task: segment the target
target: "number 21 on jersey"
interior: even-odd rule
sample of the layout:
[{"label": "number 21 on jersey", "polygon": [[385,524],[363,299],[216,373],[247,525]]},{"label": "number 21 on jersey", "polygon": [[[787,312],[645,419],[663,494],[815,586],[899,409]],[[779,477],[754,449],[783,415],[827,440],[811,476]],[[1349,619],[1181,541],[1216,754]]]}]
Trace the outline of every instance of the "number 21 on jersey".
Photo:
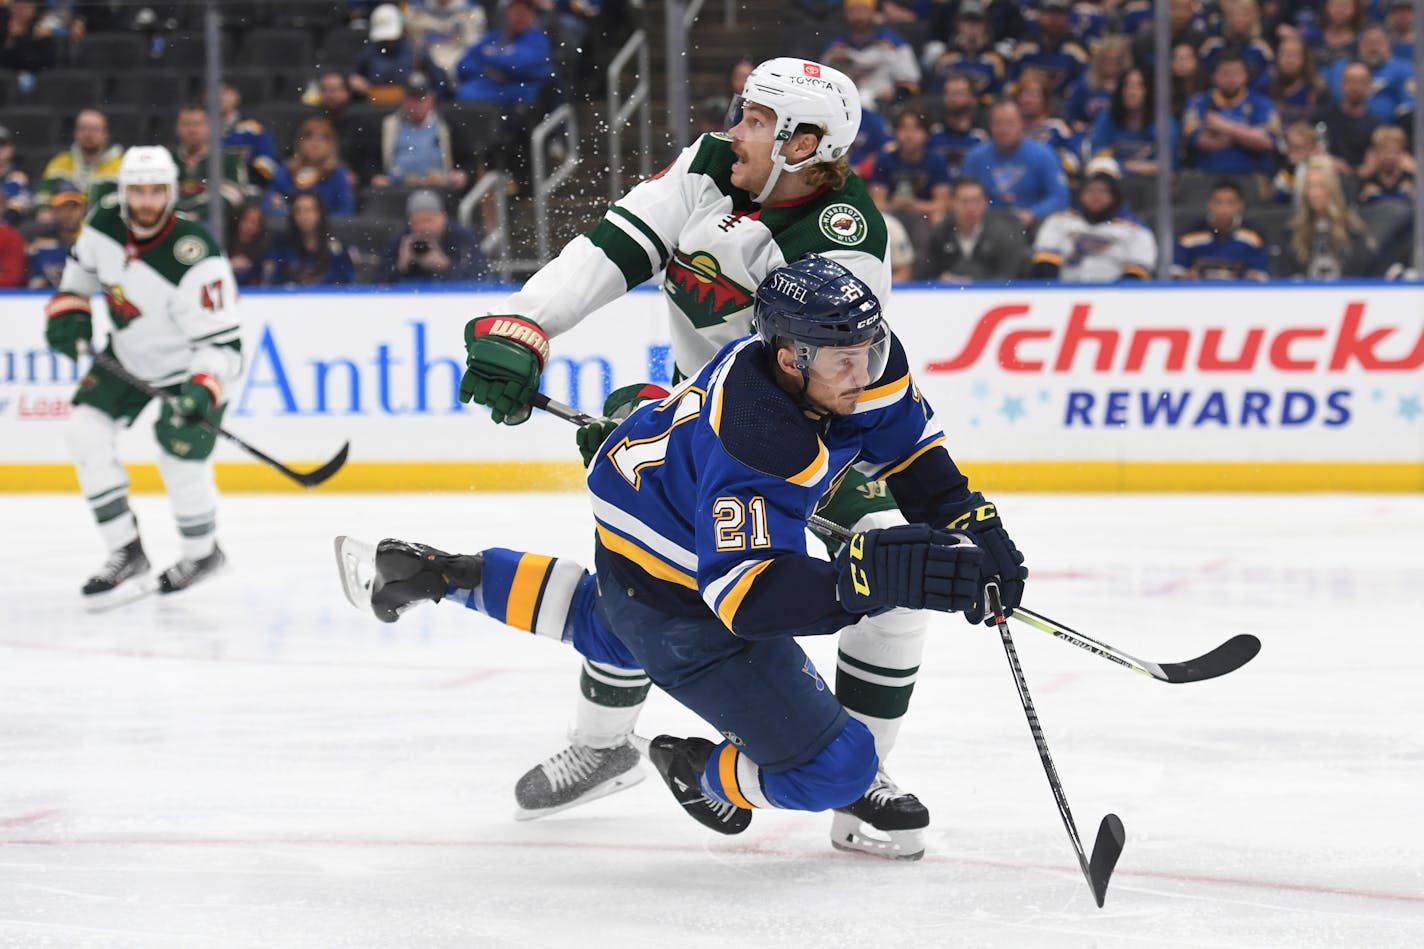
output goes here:
[{"label": "number 21 on jersey", "polygon": [[767,548],[771,546],[767,524],[766,503],[762,496],[755,496],[744,503],[739,497],[724,496],[716,499],[711,507],[715,528],[715,546],[718,551],[737,551],[752,548]]}]

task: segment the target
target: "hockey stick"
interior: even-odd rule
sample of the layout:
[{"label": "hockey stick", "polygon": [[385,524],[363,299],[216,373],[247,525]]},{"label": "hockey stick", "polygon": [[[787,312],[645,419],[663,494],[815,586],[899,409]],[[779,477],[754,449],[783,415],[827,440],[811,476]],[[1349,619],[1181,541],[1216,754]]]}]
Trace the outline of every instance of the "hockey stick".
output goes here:
[{"label": "hockey stick", "polygon": [[[1008,616],[1127,668],[1161,681],[1178,684],[1201,681],[1221,676],[1240,668],[1259,653],[1261,644],[1257,637],[1247,634],[1236,635],[1201,656],[1179,663],[1159,663],[1137,658],[1110,645],[1092,638],[1046,616],[1020,606],[1010,611]],[[813,531],[833,539],[847,541],[852,535],[851,531],[818,515],[812,515],[808,522]]]},{"label": "hockey stick", "polygon": [[[1139,659],[1110,645],[1094,639],[1048,617],[1022,607],[1016,607],[1009,615],[1054,637],[1107,659],[1124,667],[1164,682],[1179,684],[1207,680],[1235,671],[1256,656],[1262,645],[1254,635],[1238,634],[1199,657],[1178,663],[1160,663]],[[551,399],[541,392],[535,394],[531,404],[561,419],[581,425],[593,424],[606,420],[583,413],[570,406]],[[854,535],[852,531],[819,515],[812,515],[807,521],[811,529],[829,538],[846,542]]]},{"label": "hockey stick", "polygon": [[[344,444],[335,456],[315,470],[307,473],[298,472],[255,448],[231,432],[204,417],[196,420],[201,427],[236,444],[241,449],[307,488],[315,487],[332,477],[346,462],[349,449],[349,441]],[[172,397],[133,374],[106,353],[92,350],[86,341],[80,340],[78,344],[79,355],[92,355],[94,362],[129,385],[150,397],[172,405],[174,401]]]},{"label": "hockey stick", "polygon": [[985,584],[984,596],[999,632],[1016,684],[1024,711],[1062,820],[1072,843],[1082,872],[1091,888],[1098,907],[1103,907],[1109,879],[1125,845],[1125,830],[1119,816],[1108,813],[1100,824],[1091,856],[1086,855],[1062,786],[1049,752],[1008,627],[997,584],[991,581]]}]

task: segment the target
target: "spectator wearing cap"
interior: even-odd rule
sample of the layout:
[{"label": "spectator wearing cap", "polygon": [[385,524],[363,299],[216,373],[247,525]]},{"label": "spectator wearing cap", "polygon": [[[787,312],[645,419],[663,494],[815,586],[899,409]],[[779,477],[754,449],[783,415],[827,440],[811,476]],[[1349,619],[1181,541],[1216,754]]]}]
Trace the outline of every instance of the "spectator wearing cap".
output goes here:
[{"label": "spectator wearing cap", "polygon": [[553,76],[552,48],[548,35],[539,26],[532,0],[508,0],[503,12],[502,28],[497,34],[492,33],[466,51],[456,69],[458,101],[496,107],[533,105],[537,101]]},{"label": "spectator wearing cap", "polygon": [[[1370,72],[1370,95],[1367,101],[1370,112],[1383,122],[1392,122],[1413,107],[1412,89],[1414,78],[1413,65],[1393,58],[1388,34],[1380,24],[1370,24],[1360,31],[1358,46],[1358,63],[1364,65]],[[1343,97],[1342,80],[1345,69],[1352,64],[1346,60],[1340,60],[1325,71],[1325,79],[1331,94],[1337,101]]]},{"label": "spectator wearing cap", "polygon": [[1223,17],[1221,34],[1206,41],[1199,50],[1204,72],[1211,74],[1218,56],[1228,51],[1236,53],[1246,65],[1249,85],[1256,90],[1262,89],[1274,57],[1272,49],[1261,37],[1260,11],[1256,0],[1222,0],[1221,6]]},{"label": "spectator wearing cap", "polygon": [[29,275],[28,286],[33,289],[58,288],[70,250],[83,224],[87,208],[87,197],[72,182],[57,182],[49,204],[54,219],[41,232],[32,238],[26,248]]},{"label": "spectator wearing cap", "polygon": [[922,278],[946,283],[963,284],[988,281],[1007,281],[1027,275],[1030,261],[1030,249],[1020,224],[1009,212],[990,210],[984,185],[979,179],[966,175],[958,177],[953,184],[949,211],[928,240]]},{"label": "spectator wearing cap", "polygon": [[1187,166],[1210,175],[1256,174],[1269,176],[1273,172],[1280,133],[1279,120],[1271,100],[1249,90],[1247,65],[1238,53],[1227,49],[1218,55],[1212,73],[1212,89],[1190,99],[1184,112],[1183,131],[1188,151]]},{"label": "spectator wearing cap", "polygon": [[336,218],[349,216],[356,211],[348,170],[340,158],[338,140],[332,124],[324,118],[314,117],[303,121],[299,127],[292,157],[278,167],[272,183],[267,192],[266,205],[269,213],[285,214],[293,195],[302,192],[314,192],[321,200],[329,217]]},{"label": "spectator wearing cap", "polygon": [[956,17],[944,20],[952,30],[945,38],[926,44],[925,58],[934,83],[941,88],[952,76],[961,75],[968,77],[979,104],[986,105],[996,100],[1002,91],[1007,74],[1007,65],[1002,55],[992,47],[994,39],[988,20],[986,7],[978,0],[964,0],[959,4]]},{"label": "spectator wearing cap", "polygon": [[1027,228],[1046,217],[1069,204],[1069,191],[1066,177],[1057,157],[1050,148],[1025,137],[1024,124],[1018,105],[1011,101],[1003,101],[991,108],[989,123],[990,140],[972,149],[965,157],[961,173],[982,181],[991,206],[1013,211]]},{"label": "spectator wearing cap", "polygon": [[79,111],[74,119],[73,142],[70,148],[51,158],[44,168],[36,198],[37,207],[47,206],[54,184],[61,180],[71,182],[85,192],[92,207],[104,193],[114,190],[118,170],[123,154],[123,148],[119,144],[110,144],[107,118],[99,110],[86,108]]},{"label": "spectator wearing cap", "polygon": [[[1108,108],[1099,113],[1090,137],[1089,152],[1093,157],[1108,157],[1116,161],[1126,175],[1152,177],[1165,167],[1157,151],[1155,120],[1155,102],[1149,77],[1141,69],[1132,68],[1119,82],[1113,94]],[[1175,170],[1181,130],[1180,123],[1173,116],[1170,120],[1170,153],[1165,164],[1166,171]]]},{"label": "spectator wearing cap", "polygon": [[438,113],[431,88],[423,73],[416,72],[407,79],[401,108],[383,119],[381,129],[382,173],[372,177],[372,185],[378,187],[396,185],[427,185],[457,191],[465,190],[469,177],[461,166],[465,149],[456,147],[451,127]]},{"label": "spectator wearing cap", "polygon": [[1178,280],[1213,281],[1266,281],[1269,277],[1269,253],[1265,242],[1259,233],[1243,224],[1245,200],[1241,187],[1232,180],[1224,179],[1215,183],[1207,200],[1206,217],[1196,226],[1188,229],[1176,240],[1172,276]]},{"label": "spectator wearing cap", "polygon": [[1107,171],[1095,171],[1087,176],[1081,189],[1076,207],[1051,214],[1042,224],[1035,239],[1032,276],[1074,283],[1100,283],[1149,279],[1156,262],[1157,249],[1154,235],[1139,221],[1121,213],[1122,197],[1119,178]]},{"label": "spectator wearing cap", "polygon": [[443,198],[433,190],[422,189],[412,192],[407,201],[408,226],[387,248],[381,268],[381,282],[477,280],[487,276],[488,268],[478,237],[471,230],[450,221]]},{"label": "spectator wearing cap", "polygon": [[1413,11],[1413,0],[1389,0],[1385,15],[1385,19],[1392,45],[1393,58],[1412,64],[1414,56],[1415,30]]},{"label": "spectator wearing cap", "polygon": [[943,85],[940,120],[933,128],[927,148],[945,160],[952,177],[958,175],[965,157],[970,150],[988,139],[970,77],[963,74],[951,74]]},{"label": "spectator wearing cap", "polygon": [[287,230],[274,239],[261,267],[263,286],[294,286],[341,285],[355,283],[355,267],[349,250],[341,240],[331,234],[326,210],[321,200],[312,191],[294,194],[290,205]]},{"label": "spectator wearing cap", "polygon": [[415,47],[405,33],[404,17],[399,6],[393,3],[382,3],[370,12],[368,40],[359,52],[349,76],[350,89],[354,95],[376,103],[393,104],[400,100],[405,81],[415,67],[416,57]]},{"label": "spectator wearing cap", "polygon": [[1042,0],[1036,24],[1031,24],[1026,38],[1016,45],[1009,62],[1009,75],[1011,80],[1017,80],[1027,68],[1037,68],[1048,75],[1054,96],[1065,96],[1083,74],[1089,59],[1087,51],[1073,36],[1069,27],[1070,0]]},{"label": "spectator wearing cap", "polygon": [[27,174],[17,166],[13,139],[8,128],[0,125],[0,199],[3,203],[0,218],[13,225],[19,225],[29,214],[34,204],[34,194]]},{"label": "spectator wearing cap", "polygon": [[222,145],[225,151],[234,152],[245,166],[249,180],[264,186],[270,183],[278,163],[277,149],[273,137],[261,122],[241,115],[241,91],[230,80],[222,80],[220,86],[220,109],[223,126]]},{"label": "spectator wearing cap", "polygon": [[856,84],[864,110],[883,110],[899,99],[918,94],[922,74],[913,48],[898,32],[876,23],[876,0],[845,0],[843,8],[846,30],[832,37],[820,57],[821,61],[843,72]]}]

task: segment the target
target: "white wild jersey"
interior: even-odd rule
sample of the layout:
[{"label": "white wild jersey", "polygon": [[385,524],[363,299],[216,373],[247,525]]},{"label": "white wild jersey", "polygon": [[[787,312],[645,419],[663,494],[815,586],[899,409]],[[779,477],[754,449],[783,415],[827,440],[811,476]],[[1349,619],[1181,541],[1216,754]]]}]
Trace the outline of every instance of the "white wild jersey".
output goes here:
[{"label": "white wild jersey", "polygon": [[755,289],[768,272],[811,253],[823,254],[851,270],[885,302],[889,297],[890,275],[885,224],[860,178],[852,174],[843,188],[822,190],[801,201],[782,205],[757,206],[747,192],[730,184],[734,156],[727,135],[704,134],[663,171],[630,190],[591,231],[574,239],[494,313],[514,314],[534,320],[551,337],[570,329],[587,315],[661,272],[669,310],[672,351],[682,375],[693,375],[727,343],[750,333]]},{"label": "white wild jersey", "polygon": [[177,213],[159,234],[147,242],[132,241],[116,207],[100,206],[86,222],[73,247],[61,280],[60,291],[88,298],[99,292],[104,295],[112,324],[111,341],[115,355],[126,368],[145,381],[161,387],[180,383],[199,371],[216,377],[227,390],[241,372],[237,310],[237,285],[229,263],[203,226]]},{"label": "white wild jersey", "polygon": [[1044,220],[1034,244],[1034,262],[1051,262],[1060,268],[1059,279],[1065,282],[1115,282],[1127,275],[1148,280],[1156,264],[1156,241],[1150,230],[1141,224],[1125,217],[1117,217],[1097,223],[1089,222],[1076,209],[1054,213]]}]

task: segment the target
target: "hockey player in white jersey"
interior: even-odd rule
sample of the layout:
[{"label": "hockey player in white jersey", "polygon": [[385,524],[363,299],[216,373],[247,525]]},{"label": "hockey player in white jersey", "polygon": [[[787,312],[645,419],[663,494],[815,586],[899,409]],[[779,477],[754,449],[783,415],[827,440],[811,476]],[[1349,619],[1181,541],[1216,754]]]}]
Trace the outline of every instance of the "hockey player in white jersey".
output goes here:
[{"label": "hockey player in white jersey", "polygon": [[87,608],[103,610],[153,590],[166,595],[182,590],[219,570],[225,558],[215,536],[217,493],[210,459],[216,436],[198,424],[200,419],[219,421],[225,408],[225,394],[238,379],[242,368],[237,311],[237,288],[232,269],[207,229],[175,211],[178,170],[166,148],[132,147],[123,155],[114,201],[101,204],[89,218],[73,246],[57,292],[47,305],[46,340],[53,349],[76,360],[92,340],[91,298],[103,293],[112,328],[106,352],[131,374],[170,394],[154,426],[160,469],[181,538],[180,558],[152,581],[137,522],[128,505],[128,477],[115,449],[118,432],[133,423],[150,398],[96,362],[85,375],[74,398],[66,434],[82,490],[111,556],[81,590]]},{"label": "hockey player in white jersey", "polygon": [[[845,266],[883,301],[889,298],[890,270],[884,221],[845,158],[861,124],[859,94],[849,78],[827,65],[783,57],[756,66],[733,105],[728,133],[703,135],[662,172],[629,191],[592,230],[576,238],[491,315],[471,320],[466,329],[468,360],[460,398],[489,406],[494,421],[517,425],[527,417],[551,348],[548,340],[661,271],[668,308],[670,335],[679,377],[693,376],[727,342],[749,334],[755,289],[769,272],[814,252]],[[628,742],[649,684],[642,672],[585,660],[571,745],[527,773],[515,788],[522,817],[541,816],[620,789],[635,781],[637,756]],[[908,705],[923,649],[926,616],[896,609],[848,627],[840,633],[836,695],[873,733],[881,762],[889,755]],[[831,832],[835,845],[904,858],[920,856],[929,811],[913,795],[900,790],[883,770],[868,795],[899,836],[890,844],[872,839],[853,815],[837,813]],[[883,481],[870,481],[850,471],[823,513],[856,531],[904,523]],[[597,443],[599,433],[581,432],[581,447]]]}]

